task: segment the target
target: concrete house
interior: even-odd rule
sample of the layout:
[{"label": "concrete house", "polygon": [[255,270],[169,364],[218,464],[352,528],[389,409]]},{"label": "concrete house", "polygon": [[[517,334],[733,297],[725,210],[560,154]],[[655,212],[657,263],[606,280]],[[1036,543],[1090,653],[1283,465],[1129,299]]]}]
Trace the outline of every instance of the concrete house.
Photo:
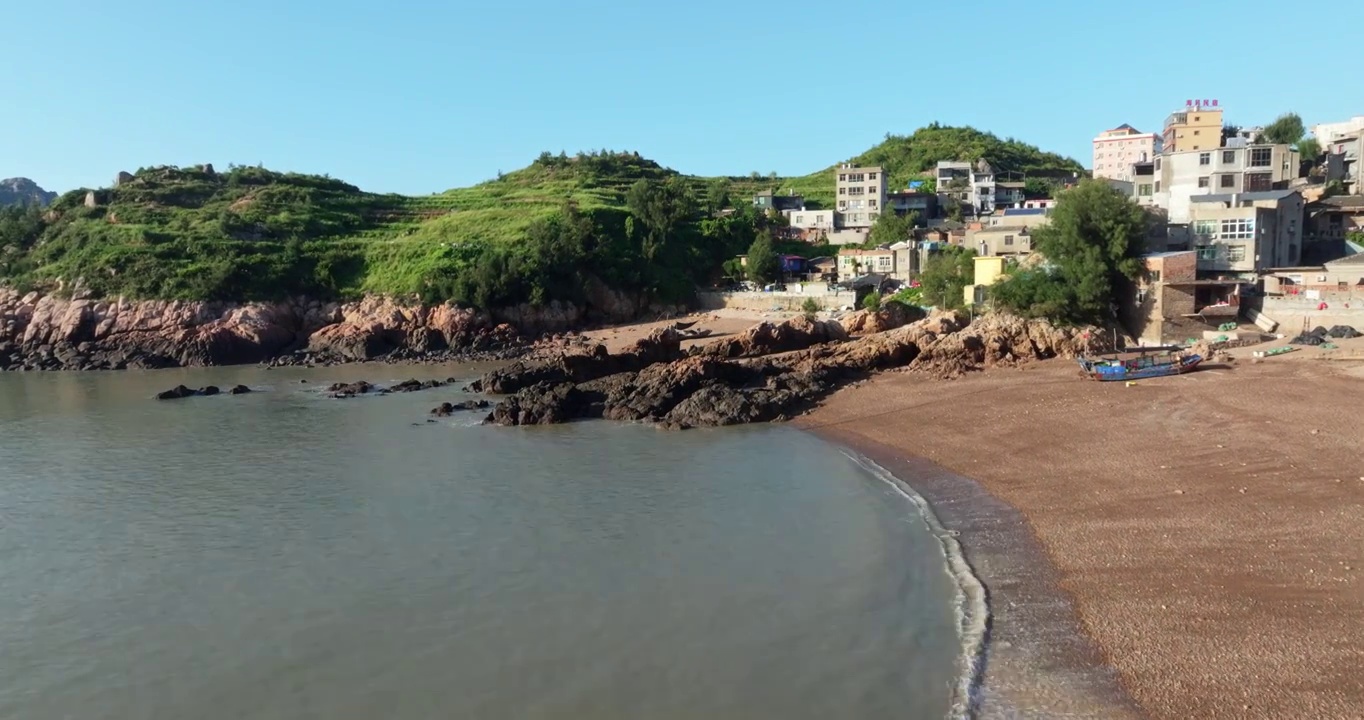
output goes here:
[{"label": "concrete house", "polygon": [[926,224],[928,220],[937,216],[938,210],[938,196],[934,193],[907,191],[895,191],[887,194],[887,207],[902,216],[911,212],[916,214],[919,220],[917,225],[922,226]]},{"label": "concrete house", "polygon": [[1157,157],[1154,162],[1153,204],[1167,210],[1169,222],[1179,224],[1188,222],[1191,199],[1201,195],[1248,193],[1259,193],[1283,189],[1299,175],[1299,154],[1289,145],[1250,145],[1245,146],[1169,152]]},{"label": "concrete house", "polygon": [[1196,196],[1192,199],[1189,232],[1197,255],[1197,266],[1200,277],[1239,277],[1253,280],[1261,272],[1270,268],[1300,265],[1303,240],[1304,206],[1302,195],[1293,189],[1277,191]]},{"label": "concrete house", "polygon": [[1132,166],[1137,163],[1151,162],[1163,149],[1163,137],[1155,133],[1143,133],[1125,123],[1117,127],[1103,132],[1092,140],[1093,152],[1092,173],[1094,178],[1107,178],[1135,182]]},{"label": "concrete house", "polygon": [[1222,146],[1223,110],[1213,101],[1209,102],[1189,100],[1184,108],[1171,113],[1166,119],[1162,135],[1163,152],[1168,153],[1217,149]]},{"label": "concrete house", "polygon": [[836,210],[840,213],[839,227],[852,229],[861,228],[870,228],[885,207],[886,200],[887,182],[884,170],[880,166],[868,167],[861,167],[851,164],[844,164],[836,169]]},{"label": "concrete house", "polygon": [[844,280],[872,273],[887,275],[893,274],[895,270],[895,252],[888,248],[867,250],[846,248],[840,250],[837,257],[839,278]]},{"label": "concrete house", "polygon": [[796,210],[786,210],[781,213],[787,217],[791,228],[808,231],[813,230],[817,231],[822,230],[828,232],[836,229],[836,223],[835,210],[812,210],[798,209]]},{"label": "concrete house", "polygon": [[1361,156],[1364,156],[1364,131],[1359,131],[1352,135],[1339,136],[1323,147],[1326,154],[1326,173],[1327,181],[1339,181],[1347,194],[1354,195],[1364,194],[1364,163],[1361,163]]},{"label": "concrete house", "polygon": [[804,207],[805,201],[802,195],[776,195],[772,190],[756,192],[753,202],[755,208],[763,212],[772,209],[780,212]]},{"label": "concrete house", "polygon": [[978,256],[973,259],[973,283],[964,287],[963,300],[967,305],[987,303],[988,295],[988,288],[1000,280],[1006,272],[1008,260],[1004,257],[994,256],[982,257]]}]

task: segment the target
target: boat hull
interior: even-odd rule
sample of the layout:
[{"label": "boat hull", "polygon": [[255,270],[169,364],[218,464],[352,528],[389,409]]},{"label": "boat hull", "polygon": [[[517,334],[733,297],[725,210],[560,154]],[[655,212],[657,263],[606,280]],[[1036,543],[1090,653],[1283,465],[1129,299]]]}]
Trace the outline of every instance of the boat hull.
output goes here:
[{"label": "boat hull", "polygon": [[1083,371],[1090,378],[1097,381],[1106,382],[1132,381],[1184,374],[1196,370],[1203,360],[1199,355],[1189,355],[1184,357],[1142,365],[1135,363],[1116,363],[1112,361],[1096,361],[1081,359],[1080,363]]}]

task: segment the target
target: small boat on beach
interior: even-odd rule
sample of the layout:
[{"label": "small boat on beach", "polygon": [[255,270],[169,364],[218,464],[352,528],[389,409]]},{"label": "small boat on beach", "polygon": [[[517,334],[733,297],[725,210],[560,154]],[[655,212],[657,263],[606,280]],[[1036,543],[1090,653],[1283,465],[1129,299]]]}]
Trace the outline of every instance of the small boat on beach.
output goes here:
[{"label": "small boat on beach", "polygon": [[1106,358],[1079,358],[1079,363],[1085,375],[1097,381],[1129,381],[1183,374],[1195,370],[1203,359],[1200,355],[1178,349],[1156,354],[1143,353],[1135,357],[1125,358],[1120,357]]}]

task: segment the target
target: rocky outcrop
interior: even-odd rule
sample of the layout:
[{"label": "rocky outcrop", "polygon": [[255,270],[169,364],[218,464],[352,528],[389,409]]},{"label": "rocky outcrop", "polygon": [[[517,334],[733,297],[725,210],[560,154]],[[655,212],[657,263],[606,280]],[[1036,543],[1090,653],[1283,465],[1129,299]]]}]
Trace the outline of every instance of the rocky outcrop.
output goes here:
[{"label": "rocky outcrop", "polygon": [[58,193],[45,190],[30,179],[21,177],[0,180],[0,206],[13,205],[27,205],[36,204],[42,206],[47,206],[58,197]]},{"label": "rocky outcrop", "polygon": [[471,391],[499,394],[513,393],[537,384],[583,383],[599,378],[620,373],[637,371],[656,363],[673,361],[682,357],[680,332],[673,328],[664,328],[639,341],[621,353],[611,354],[600,343],[582,351],[562,352],[547,360],[519,361],[507,367],[491,371],[470,386]]},{"label": "rocky outcrop", "polygon": [[33,293],[22,294],[0,286],[0,370],[153,368],[270,362],[277,365],[327,364],[348,361],[495,359],[521,354],[526,344],[512,326],[496,322],[489,314],[448,305],[408,306],[386,298],[370,298],[342,304],[299,299],[270,303],[238,303],[94,299],[78,290],[69,298]]},{"label": "rocky outcrop", "polygon": [[585,417],[654,422],[673,429],[785,420],[803,411],[846,384],[895,367],[948,378],[970,370],[1104,350],[1103,334],[1084,329],[1060,328],[1043,321],[1029,321],[1006,315],[987,315],[969,323],[963,315],[938,313],[908,325],[847,340],[827,324],[801,318],[777,324],[764,323],[738,336],[706,346],[688,357],[643,364],[599,351],[587,357],[591,372],[570,373],[561,362],[523,363],[511,375],[486,377],[483,384],[489,391],[515,392],[495,406],[485,422],[504,425],[551,424]]}]

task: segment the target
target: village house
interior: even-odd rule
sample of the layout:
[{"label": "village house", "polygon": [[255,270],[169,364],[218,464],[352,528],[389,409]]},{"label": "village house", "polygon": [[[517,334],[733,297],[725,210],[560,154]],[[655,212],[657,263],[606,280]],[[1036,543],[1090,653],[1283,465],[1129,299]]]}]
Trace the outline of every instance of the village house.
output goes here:
[{"label": "village house", "polygon": [[1132,336],[1138,338],[1143,345],[1158,345],[1170,342],[1182,342],[1203,332],[1214,329],[1223,322],[1236,320],[1241,311],[1240,299],[1243,282],[1239,280],[1200,280],[1198,276],[1198,259],[1194,250],[1151,253],[1142,257],[1143,270],[1132,293],[1119,307],[1120,320]]},{"label": "village house", "polygon": [[973,259],[973,280],[972,284],[965,286],[963,293],[964,302],[968,305],[981,305],[986,303],[988,298],[988,288],[1000,280],[1005,274],[1008,268],[1008,259],[1000,256],[978,256]]},{"label": "village house", "polygon": [[780,212],[804,208],[805,201],[802,195],[776,195],[773,191],[765,190],[754,194],[753,205],[757,210],[764,213],[771,209]]},{"label": "village house", "polygon": [[1223,118],[1223,110],[1217,106],[1217,101],[1188,100],[1184,108],[1172,113],[1167,118],[1164,125],[1162,140],[1163,153],[1170,153],[1216,149],[1222,146]]},{"label": "village house", "polygon": [[839,228],[856,229],[869,229],[886,205],[887,180],[883,168],[878,166],[868,167],[861,167],[851,164],[844,164],[835,169],[836,181],[836,209],[840,214],[837,224]]},{"label": "village house", "polygon": [[1299,296],[1313,300],[1345,300],[1364,299],[1364,253],[1358,253],[1317,266],[1275,269],[1264,276],[1264,293],[1272,295]]},{"label": "village house", "polygon": [[889,248],[864,250],[860,249],[844,248],[838,252],[838,275],[840,279],[845,280],[872,273],[891,275],[895,272],[895,252]]},{"label": "village house", "polygon": [[830,232],[836,229],[836,221],[835,210],[807,210],[803,208],[794,210],[785,210],[781,213],[788,218],[790,228],[805,231],[821,231]]},{"label": "village house", "polygon": [[1261,272],[1270,268],[1300,265],[1302,248],[1303,204],[1302,194],[1294,190],[1196,196],[1191,204],[1190,234],[1197,256],[1197,267],[1200,278],[1215,278],[1238,277],[1252,280]]},{"label": "village house", "polygon": [[1163,137],[1155,133],[1142,133],[1126,123],[1106,131],[1093,139],[1093,161],[1091,166],[1094,178],[1109,178],[1134,182],[1133,165],[1137,163],[1149,162],[1163,149]]},{"label": "village house", "polygon": [[938,210],[938,196],[932,193],[908,190],[889,192],[887,196],[887,207],[902,216],[912,212],[916,214],[918,221],[916,225],[923,226],[928,220],[937,216]]},{"label": "village house", "polygon": [[[1182,224],[1190,221],[1190,207],[1194,197],[1217,194],[1258,193],[1286,189],[1290,181],[1298,177],[1300,173],[1298,152],[1289,145],[1249,145],[1245,146],[1213,147],[1209,149],[1168,152],[1154,159],[1153,204],[1166,210],[1171,223]],[[1142,191],[1139,184],[1136,193],[1140,197]]]},{"label": "village house", "polygon": [[1351,135],[1339,136],[1323,147],[1326,157],[1326,182],[1339,182],[1347,194],[1355,195],[1364,194],[1364,163],[1361,163],[1361,156],[1364,156],[1364,129]]}]

